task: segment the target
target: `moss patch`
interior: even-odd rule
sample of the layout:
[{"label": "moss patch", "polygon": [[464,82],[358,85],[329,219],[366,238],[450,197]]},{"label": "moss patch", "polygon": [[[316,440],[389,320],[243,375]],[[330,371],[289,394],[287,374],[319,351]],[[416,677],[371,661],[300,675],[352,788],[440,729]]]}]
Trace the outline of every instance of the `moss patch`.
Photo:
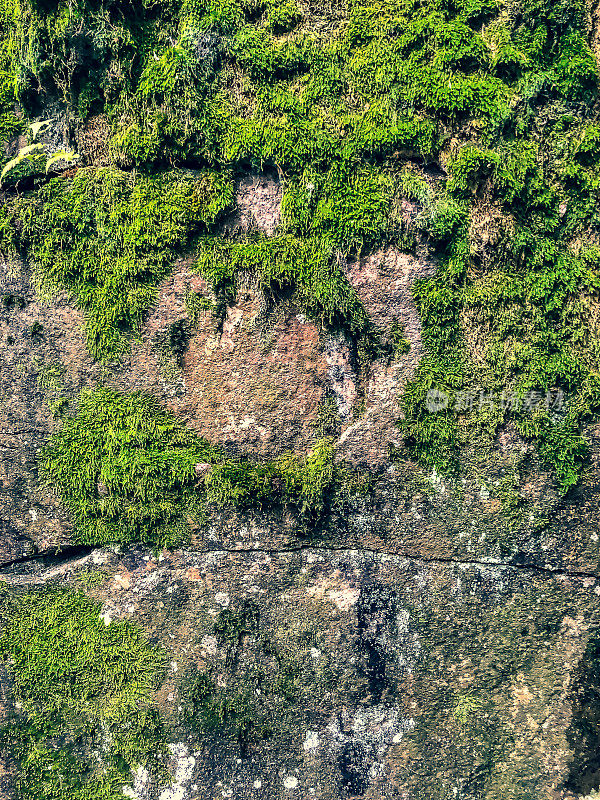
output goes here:
[{"label": "moss patch", "polygon": [[49,441],[41,456],[40,463],[43,480],[58,492],[75,523],[75,540],[83,545],[141,541],[159,547],[176,547],[189,537],[188,521],[201,521],[209,505],[259,506],[288,503],[296,508],[302,525],[314,529],[333,502],[343,502],[344,495],[365,489],[359,476],[333,464],[333,438],[320,438],[304,458],[288,454],[265,464],[245,460],[227,459],[221,451],[189,430],[154,400],[138,393],[123,395],[106,388],[82,394],[77,415],[64,418],[62,427]]},{"label": "moss patch", "polygon": [[[135,4],[126,13],[119,3],[58,2],[50,6],[27,0],[22,7],[10,4],[4,14],[3,46],[16,65],[12,74],[20,104],[30,115],[38,112],[38,97],[61,98],[75,115],[104,111],[113,123],[112,156],[144,169],[163,170],[174,164],[211,165],[216,171],[188,181],[169,172],[153,178],[82,169],[71,181],[51,182],[32,197],[11,205],[3,235],[4,247],[18,245],[40,265],[40,275],[73,291],[86,314],[90,350],[105,359],[121,351],[121,330],[135,330],[170,262],[169,252],[207,229],[233,197],[223,171],[276,167],[284,183],[281,230],[273,240],[204,238],[198,264],[216,289],[218,314],[233,300],[240,271],[252,270],[266,293],[294,291],[302,306],[325,325],[345,327],[366,359],[380,352],[363,306],[344,278],[344,260],[388,241],[405,248],[410,240],[397,212],[402,197],[412,197],[420,209],[417,226],[439,261],[438,273],[415,289],[427,353],[404,399],[402,428],[409,453],[440,472],[456,470],[465,442],[489,443],[510,419],[525,437],[537,443],[543,464],[554,469],[561,492],[576,484],[587,456],[582,427],[600,408],[596,312],[598,300],[598,169],[600,138],[596,117],[598,71],[588,40],[586,3],[509,0],[351,0],[325,18],[321,7],[241,0]],[[435,180],[414,180],[402,166],[435,158],[442,167]],[[432,389],[450,398],[446,409],[430,411],[425,400]],[[463,398],[469,394],[497,399],[465,410]],[[546,393],[564,392],[564,408],[548,408]],[[493,238],[477,221],[497,219]],[[198,191],[211,195],[207,205],[199,200]],[[511,396],[510,408],[501,405],[503,394]]]},{"label": "moss patch", "polygon": [[232,204],[233,190],[230,176],[220,172],[206,171],[199,173],[173,172],[156,177],[146,177],[109,168],[80,170],[70,179],[55,178],[35,193],[3,205],[0,219],[0,246],[6,252],[16,248],[29,256],[35,266],[40,283],[47,289],[65,288],[74,294],[84,314],[88,347],[94,357],[107,360],[123,352],[123,332],[137,330],[145,313],[154,300],[157,285],[167,274],[175,253],[195,234],[215,221],[219,214]]},{"label": "moss patch", "polygon": [[137,627],[127,622],[113,622],[107,626],[100,616],[100,605],[81,594],[59,589],[45,589],[2,599],[3,630],[0,636],[0,655],[6,662],[11,677],[14,700],[20,704],[18,716],[2,731],[2,738],[13,750],[19,764],[17,787],[21,798],[51,800],[110,800],[122,797],[122,786],[131,782],[131,771],[141,764],[152,770],[158,769],[165,746],[159,716],[150,701],[162,669],[163,657],[160,651],[150,645]]}]

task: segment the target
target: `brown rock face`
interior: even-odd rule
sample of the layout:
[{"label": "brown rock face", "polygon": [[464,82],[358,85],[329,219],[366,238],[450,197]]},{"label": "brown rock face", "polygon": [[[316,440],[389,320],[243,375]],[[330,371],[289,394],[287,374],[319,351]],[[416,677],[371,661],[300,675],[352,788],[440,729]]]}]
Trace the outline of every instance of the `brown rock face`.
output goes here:
[{"label": "brown rock face", "polygon": [[381,332],[383,340],[389,342],[395,332],[406,339],[410,346],[407,352],[401,355],[372,362],[364,379],[364,412],[361,417],[345,426],[338,447],[339,456],[357,465],[385,466],[389,461],[389,445],[397,443],[395,424],[400,415],[399,401],[403,386],[412,375],[423,353],[420,323],[412,295],[412,288],[415,281],[434,274],[436,265],[424,255],[418,256],[399,252],[395,247],[386,247],[348,266],[347,274],[350,284],[356,289],[375,326]]},{"label": "brown rock face", "polygon": [[185,361],[184,373],[190,399],[182,409],[193,426],[213,440],[236,447],[243,452],[272,455],[288,450],[303,450],[314,437],[314,427],[327,376],[317,328],[291,309],[280,312],[265,334],[260,329],[261,306],[259,297],[253,292],[243,293],[241,302],[229,309],[221,333],[214,332],[214,325],[198,331],[191,341]]},{"label": "brown rock face", "polygon": [[251,174],[238,182],[236,189],[236,209],[229,219],[225,221],[224,225],[233,229],[240,228],[245,231],[254,229],[259,230],[268,235],[274,234],[280,222],[282,190],[281,184],[275,177],[264,174]]},{"label": "brown rock face", "polygon": [[[590,688],[590,676],[579,666],[597,643],[597,580],[502,565],[432,562],[357,550],[309,547],[299,552],[244,552],[178,550],[155,557],[139,547],[119,556],[107,548],[86,558],[105,579],[91,593],[103,603],[102,614],[107,624],[119,619],[135,621],[167,647],[170,667],[156,699],[172,734],[170,746],[172,782],[163,798],[217,798],[223,790],[246,800],[288,797],[290,791],[327,800],[350,797],[430,799],[441,782],[451,787],[467,780],[480,782],[485,797],[500,798],[528,791],[535,797],[573,798],[564,785],[570,776],[573,754],[586,765],[590,754],[576,740],[582,710],[575,699]],[[206,674],[233,697],[252,687],[257,668],[263,676],[262,691],[245,699],[254,721],[269,720],[271,735],[253,737],[241,748],[232,722],[215,731],[181,725],[181,707],[187,707],[191,675]],[[252,621],[234,642],[220,638],[214,621],[236,619],[242,612]],[[146,800],[157,796],[155,784],[141,771],[134,777],[130,797]],[[62,582],[78,586],[76,569],[62,573]],[[25,585],[37,576],[13,574],[11,580]]]}]

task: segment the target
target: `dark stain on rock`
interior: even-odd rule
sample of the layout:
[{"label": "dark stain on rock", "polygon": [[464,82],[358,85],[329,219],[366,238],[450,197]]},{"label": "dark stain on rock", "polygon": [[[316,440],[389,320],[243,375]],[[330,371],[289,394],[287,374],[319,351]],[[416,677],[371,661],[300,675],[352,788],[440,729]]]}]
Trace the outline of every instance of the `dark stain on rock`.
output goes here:
[{"label": "dark stain on rock", "polygon": [[372,748],[366,747],[363,743],[356,741],[350,741],[343,746],[338,757],[338,762],[342,777],[342,789],[345,797],[363,797],[369,785],[368,774],[368,769],[373,760]]},{"label": "dark stain on rock", "polygon": [[396,592],[390,587],[377,583],[362,587],[357,604],[358,632],[359,639],[358,644],[364,659],[364,672],[370,692],[375,699],[380,699],[389,682],[387,672],[388,659],[392,644],[397,632],[396,611]]}]

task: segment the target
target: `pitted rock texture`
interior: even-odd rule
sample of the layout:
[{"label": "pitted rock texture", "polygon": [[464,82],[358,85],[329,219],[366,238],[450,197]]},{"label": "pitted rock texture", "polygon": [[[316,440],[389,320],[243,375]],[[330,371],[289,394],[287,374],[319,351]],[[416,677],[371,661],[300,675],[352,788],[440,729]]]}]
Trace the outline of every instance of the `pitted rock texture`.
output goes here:
[{"label": "pitted rock texture", "polygon": [[0,449],[2,456],[0,460],[0,560],[4,563],[55,547],[68,540],[71,527],[56,498],[38,483],[37,455],[49,435],[61,422],[52,412],[61,404],[67,409],[83,387],[97,380],[102,369],[86,354],[81,315],[65,295],[57,297],[49,304],[42,303],[35,294],[28,271],[22,265],[0,258],[0,279],[4,299],[0,305]]}]

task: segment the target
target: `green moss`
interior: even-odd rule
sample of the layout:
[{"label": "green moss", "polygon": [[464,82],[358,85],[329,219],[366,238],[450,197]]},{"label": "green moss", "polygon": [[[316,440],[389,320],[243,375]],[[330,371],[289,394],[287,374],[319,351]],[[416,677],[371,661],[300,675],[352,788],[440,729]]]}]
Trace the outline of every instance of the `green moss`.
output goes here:
[{"label": "green moss", "polygon": [[[542,7],[535,4],[530,21],[519,17],[511,30],[508,18],[498,19],[485,30],[485,40],[495,54],[492,61],[504,81],[517,87],[522,96],[501,119],[487,110],[477,124],[480,133],[474,140],[453,148],[448,164],[448,180],[440,182],[437,192],[405,175],[403,184],[423,206],[418,222],[435,243],[441,260],[437,275],[416,285],[415,295],[428,351],[403,399],[404,418],[401,424],[410,451],[443,472],[457,467],[461,446],[474,439],[491,441],[500,426],[512,419],[523,436],[536,442],[543,465],[553,468],[561,492],[576,484],[587,454],[580,427],[600,409],[598,352],[585,331],[587,314],[582,308],[595,305],[599,284],[596,252],[581,245],[597,226],[597,213],[584,193],[592,187],[587,165],[595,161],[595,130],[589,121],[579,127],[570,113],[578,102],[584,116],[589,118],[596,93],[597,74],[584,39],[583,5],[564,8],[564,19],[548,10],[554,22],[534,23]],[[473,241],[478,232],[469,225],[475,214],[488,214],[492,202],[501,221],[496,243],[485,251],[486,263],[480,264],[481,248]],[[441,392],[447,406],[427,409],[429,393]],[[490,414],[487,398],[493,398],[494,411]],[[558,409],[553,398],[565,396]],[[571,52],[572,72],[565,66]]]},{"label": "green moss", "polygon": [[411,347],[410,341],[405,337],[402,324],[396,319],[394,319],[390,328],[390,332],[389,337],[393,352],[395,357],[400,357],[408,353]]},{"label": "green moss", "polygon": [[63,384],[63,377],[66,372],[66,367],[61,362],[57,361],[46,364],[40,368],[37,377],[38,384],[42,389],[58,390],[62,388]]},{"label": "green moss", "polygon": [[88,570],[83,570],[77,573],[76,578],[83,588],[84,590],[88,591],[101,585],[108,579],[108,575],[99,569],[86,569]]},{"label": "green moss", "polygon": [[12,294],[6,294],[2,296],[2,304],[6,310],[11,310],[16,309],[21,310],[25,307],[26,303],[25,299],[23,297]]},{"label": "green moss", "polygon": [[275,237],[251,236],[236,240],[228,240],[218,237],[204,239],[198,252],[197,269],[212,286],[215,293],[235,297],[239,272],[250,272],[256,276],[263,293],[275,298],[286,292],[293,291],[295,300],[310,317],[329,327],[342,327],[356,335],[369,334],[369,322],[364,306],[335,261],[331,245],[325,240],[318,238],[298,238],[290,234],[284,234]]},{"label": "green moss", "polygon": [[171,352],[180,366],[183,364],[183,357],[188,347],[190,335],[189,325],[187,320],[178,320],[170,324],[168,331],[168,344]]},{"label": "green moss", "polygon": [[185,536],[185,516],[198,510],[195,490],[195,464],[214,460],[218,454],[209,444],[189,431],[170,414],[163,411],[155,401],[139,394],[121,395],[107,389],[82,394],[77,416],[66,418],[60,430],[50,441],[42,454],[40,463],[43,479],[59,493],[63,502],[73,517],[76,541],[87,544],[142,541],[159,546],[177,545]]},{"label": "green moss", "polygon": [[[33,196],[9,204],[0,227],[3,250],[18,245],[39,267],[39,277],[72,290],[85,314],[89,346],[94,355],[108,359],[123,350],[122,331],[136,331],[176,250],[201,233],[198,267],[216,291],[215,316],[219,321],[234,298],[240,273],[253,272],[263,292],[275,301],[292,293],[303,311],[326,327],[344,328],[363,361],[386,352],[343,272],[344,260],[388,243],[408,248],[409,239],[397,213],[401,197],[409,196],[420,206],[416,224],[439,260],[438,274],[414,288],[427,353],[403,401],[403,431],[410,451],[440,471],[456,468],[466,441],[488,443],[509,419],[538,444],[541,460],[555,470],[561,491],[574,484],[586,458],[581,427],[598,412],[598,349],[588,324],[598,291],[597,258],[581,244],[597,240],[600,142],[595,116],[599,73],[588,39],[585,2],[461,0],[350,0],[324,21],[320,8],[275,2],[191,0],[136,6],[136,13],[124,13],[118,3],[58,2],[47,8],[28,0],[6,10],[2,37],[7,71],[26,110],[35,111],[37,88],[62,98],[74,113],[105,110],[113,124],[111,153],[141,168],[163,169],[172,164],[210,164],[215,171],[191,178],[175,172],[152,177],[81,169],[71,181],[52,181]],[[260,168],[276,166],[284,185],[281,227],[274,238],[206,236],[207,229],[232,202],[231,182],[222,170]],[[518,396],[562,390],[568,398],[568,415],[520,413],[514,409],[480,413],[457,411],[452,401],[442,413],[431,413],[424,404],[429,392],[442,390],[452,399],[464,392]],[[476,242],[477,219],[498,214],[505,226],[495,244]],[[448,174],[424,179],[404,162],[437,158]],[[207,302],[188,300],[192,325]]]},{"label": "green moss", "polygon": [[15,115],[15,101],[14,80],[12,75],[8,72],[0,70],[0,147],[2,147],[23,130],[23,122]]},{"label": "green moss", "polygon": [[41,479],[59,494],[75,524],[74,540],[83,544],[142,541],[157,547],[172,547],[181,544],[189,536],[188,519],[202,520],[206,504],[231,505],[243,507],[286,503],[296,507],[303,524],[313,527],[320,522],[337,487],[350,486],[342,468],[334,465],[333,438],[320,438],[303,458],[288,453],[273,461],[263,463],[225,458],[222,452],[186,428],[152,398],[136,393],[125,395],[103,388],[81,394],[77,415],[64,418],[61,429],[50,438],[40,457]]},{"label": "green moss", "polygon": [[17,95],[16,86],[14,42],[11,36],[14,26],[16,14],[16,10],[11,3],[7,3],[0,11],[0,154],[9,141],[22,132],[24,127],[23,122],[16,114],[16,105]]},{"label": "green moss", "polygon": [[186,310],[190,320],[191,325],[197,325],[201,315],[209,311],[215,311],[213,302],[210,298],[204,297],[200,292],[192,292],[188,289],[186,292],[185,301]]},{"label": "green moss", "polygon": [[262,464],[245,461],[225,461],[213,467],[205,480],[207,499],[220,505],[228,503],[240,506],[266,505],[274,500],[295,505],[304,523],[314,526],[319,522],[326,508],[328,492],[334,488],[335,477],[339,477],[333,462],[334,454],[333,439],[325,437],[318,440],[306,456],[302,457],[287,454],[273,461]]},{"label": "green moss", "polygon": [[158,283],[166,276],[175,252],[197,232],[204,230],[232,203],[233,191],[230,177],[223,173],[206,171],[194,174],[172,172],[156,177],[144,177],[107,168],[100,169],[84,168],[71,179],[54,178],[36,193],[5,204],[0,221],[0,245],[4,251],[16,248],[27,253],[34,263],[40,282],[48,286],[66,288],[72,292],[85,315],[88,347],[95,357],[108,360],[123,351],[122,333],[138,329],[144,313],[152,304]]},{"label": "green moss", "polygon": [[282,207],[283,225],[287,231],[303,238],[317,238],[344,252],[357,251],[386,239],[391,233],[391,224],[389,210],[394,188],[391,176],[371,167],[366,166],[358,168],[349,162],[336,163],[325,175],[316,171],[306,170],[299,180],[289,184],[283,198]]},{"label": "green moss", "polygon": [[68,590],[44,589],[4,599],[0,653],[11,675],[13,699],[20,704],[19,716],[3,730],[4,743],[11,747],[19,763],[17,789],[22,800],[110,800],[122,797],[122,786],[131,781],[131,771],[141,764],[152,770],[158,767],[165,747],[159,718],[150,701],[162,669],[163,655],[150,645],[136,626],[128,622],[113,622],[107,626],[100,616],[100,606],[83,595]]}]

